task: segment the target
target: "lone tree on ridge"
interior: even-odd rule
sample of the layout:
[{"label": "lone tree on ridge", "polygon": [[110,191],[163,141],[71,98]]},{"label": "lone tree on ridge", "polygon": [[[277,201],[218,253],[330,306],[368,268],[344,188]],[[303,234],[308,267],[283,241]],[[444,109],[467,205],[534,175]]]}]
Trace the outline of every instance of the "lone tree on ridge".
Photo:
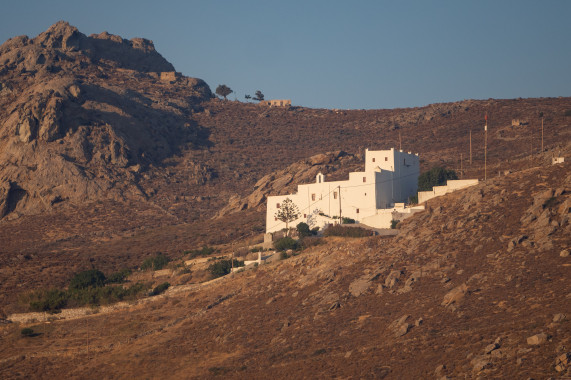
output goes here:
[{"label": "lone tree on ridge", "polygon": [[255,95],[253,99],[257,101],[263,101],[264,99],[264,94],[259,90],[258,89],[255,93]]},{"label": "lone tree on ridge", "polygon": [[227,101],[227,96],[233,92],[233,90],[227,86],[223,84],[217,87],[215,91],[216,94],[223,97],[225,101],[226,99]]},{"label": "lone tree on ridge", "polygon": [[289,223],[295,221],[300,215],[299,211],[297,207],[290,198],[286,198],[282,203],[278,211],[276,212],[275,217],[286,224],[286,236],[289,236]]}]

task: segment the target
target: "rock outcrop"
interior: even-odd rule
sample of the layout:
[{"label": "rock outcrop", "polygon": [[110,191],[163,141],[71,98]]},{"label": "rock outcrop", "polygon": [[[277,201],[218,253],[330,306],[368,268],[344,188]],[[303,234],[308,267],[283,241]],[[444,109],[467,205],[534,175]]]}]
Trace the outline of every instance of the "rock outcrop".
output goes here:
[{"label": "rock outcrop", "polygon": [[[58,22],[35,38],[23,36],[12,38],[0,47],[0,216],[36,213],[65,201],[80,202],[108,199],[121,200],[132,197],[143,199],[147,196],[138,183],[138,175],[147,168],[173,155],[186,145],[198,147],[207,143],[208,133],[185,116],[200,108],[199,103],[212,97],[208,84],[199,79],[180,77],[179,81],[155,87],[154,93],[145,93],[155,83],[160,72],[173,72],[175,68],[155,50],[152,41],[138,38],[129,41],[106,32],[88,37],[66,22]],[[178,92],[176,102],[165,101],[164,93],[173,89]],[[208,167],[196,171],[196,182],[201,182]]]}]

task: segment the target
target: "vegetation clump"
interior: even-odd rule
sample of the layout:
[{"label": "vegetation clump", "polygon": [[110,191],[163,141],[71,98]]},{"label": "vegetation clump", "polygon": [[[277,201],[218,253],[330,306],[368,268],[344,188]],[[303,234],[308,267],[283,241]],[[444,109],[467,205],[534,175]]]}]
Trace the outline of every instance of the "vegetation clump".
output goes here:
[{"label": "vegetation clump", "polygon": [[131,274],[131,270],[129,269],[122,269],[121,271],[113,273],[106,278],[105,283],[108,284],[117,284],[124,283],[129,275]]},{"label": "vegetation clump", "polygon": [[438,186],[445,185],[448,180],[457,180],[458,178],[456,174],[453,170],[448,170],[441,167],[435,167],[422,174],[418,177],[418,191],[428,191],[432,190],[434,186]]},{"label": "vegetation clump", "polygon": [[125,300],[135,299],[142,295],[149,287],[147,284],[137,283],[129,287],[113,285],[105,285],[110,283],[123,282],[127,275],[128,270],[124,270],[114,274],[107,279],[103,273],[96,269],[92,269],[78,273],[72,277],[67,290],[54,288],[50,289],[41,289],[30,292],[20,297],[21,302],[28,305],[31,311],[57,313],[64,307],[97,306],[103,304],[108,304]]},{"label": "vegetation clump", "polygon": [[24,328],[20,330],[22,336],[27,337],[31,337],[36,335],[36,334],[32,328]]},{"label": "vegetation clump", "polygon": [[89,270],[83,271],[74,275],[69,284],[69,290],[76,290],[85,289],[91,287],[100,287],[105,285],[106,278],[103,272],[96,269]]},{"label": "vegetation clump", "polygon": [[141,267],[142,270],[160,270],[162,269],[169,263],[170,259],[162,254],[163,253],[160,253],[155,256],[150,258],[145,259],[142,264]]},{"label": "vegetation clump", "polygon": [[[209,266],[207,270],[211,273],[211,275],[215,278],[221,277],[230,273],[232,268],[232,259],[224,259],[226,260],[221,260],[214,263]],[[234,267],[244,267],[244,262],[234,259]]]},{"label": "vegetation clump", "polygon": [[216,252],[217,251],[213,248],[205,245],[200,249],[191,250],[189,253],[189,258],[192,259],[199,257],[205,257],[210,255]]},{"label": "vegetation clump", "polygon": [[299,247],[299,242],[294,239],[288,236],[282,238],[275,241],[274,244],[274,248],[278,251],[284,251],[289,249],[294,250],[298,249]]},{"label": "vegetation clump", "polygon": [[327,228],[324,232],[324,236],[331,236],[352,237],[356,238],[361,237],[373,236],[375,232],[364,229],[360,227],[345,227],[341,225],[335,225]]},{"label": "vegetation clump", "polygon": [[170,283],[166,282],[162,283],[157,286],[151,291],[150,296],[155,296],[163,293],[170,287]]}]

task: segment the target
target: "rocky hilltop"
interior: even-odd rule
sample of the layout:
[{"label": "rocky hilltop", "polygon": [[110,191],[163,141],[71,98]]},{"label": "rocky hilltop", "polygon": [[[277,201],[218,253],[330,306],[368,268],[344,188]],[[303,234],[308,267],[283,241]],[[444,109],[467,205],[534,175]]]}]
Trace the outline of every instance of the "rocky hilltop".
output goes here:
[{"label": "rocky hilltop", "polygon": [[[70,201],[78,203],[110,198],[118,200],[127,198],[146,199],[148,195],[137,184],[137,175],[148,166],[174,154],[185,144],[200,145],[206,140],[200,128],[186,119],[185,115],[198,107],[198,103],[213,96],[207,84],[198,79],[181,77],[174,72],[174,67],[155,50],[152,41],[138,38],[129,41],[106,32],[96,35],[86,36],[65,22],[59,22],[33,39],[23,36],[9,39],[0,48],[0,218],[10,214],[37,213],[50,208],[56,203]],[[176,103],[164,103],[164,92],[181,91]],[[173,83],[161,81],[161,72],[174,77]]]}]

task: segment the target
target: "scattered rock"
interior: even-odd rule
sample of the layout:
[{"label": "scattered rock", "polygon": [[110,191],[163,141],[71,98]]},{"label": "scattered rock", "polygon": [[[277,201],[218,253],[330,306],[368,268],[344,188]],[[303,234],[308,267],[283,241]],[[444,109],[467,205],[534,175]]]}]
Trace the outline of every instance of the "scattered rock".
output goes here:
[{"label": "scattered rock", "polygon": [[399,270],[392,270],[386,278],[384,283],[387,288],[391,288],[396,285],[395,284],[399,282],[400,277],[403,273],[403,271]]},{"label": "scattered rock", "polygon": [[468,292],[468,288],[466,284],[463,284],[453,289],[445,295],[442,303],[440,304],[443,306],[449,306],[455,303],[458,304],[463,300]]},{"label": "scattered rock", "polygon": [[568,257],[570,255],[570,251],[569,249],[565,249],[560,252],[560,257]]},{"label": "scattered rock", "polygon": [[555,369],[557,372],[561,372],[565,370],[569,365],[571,362],[571,352],[567,352],[557,357],[555,361]]},{"label": "scattered rock", "polygon": [[354,297],[358,297],[359,296],[367,291],[371,284],[369,277],[368,276],[363,278],[363,277],[356,280],[351,283],[349,287],[349,291]]},{"label": "scattered rock", "polygon": [[553,322],[557,323],[562,322],[566,320],[566,315],[561,313],[557,313],[559,314],[555,314],[553,318]]},{"label": "scattered rock", "polygon": [[544,333],[541,333],[527,338],[527,343],[530,345],[540,345],[546,343],[548,339],[548,335]]},{"label": "scattered rock", "polygon": [[500,347],[499,344],[495,343],[493,343],[485,347],[484,352],[485,354],[489,354],[493,351],[499,348]]},{"label": "scattered rock", "polygon": [[473,372],[479,372],[485,369],[490,368],[492,364],[491,363],[486,357],[482,356],[475,357],[477,358],[472,359],[471,363],[473,367]]}]

